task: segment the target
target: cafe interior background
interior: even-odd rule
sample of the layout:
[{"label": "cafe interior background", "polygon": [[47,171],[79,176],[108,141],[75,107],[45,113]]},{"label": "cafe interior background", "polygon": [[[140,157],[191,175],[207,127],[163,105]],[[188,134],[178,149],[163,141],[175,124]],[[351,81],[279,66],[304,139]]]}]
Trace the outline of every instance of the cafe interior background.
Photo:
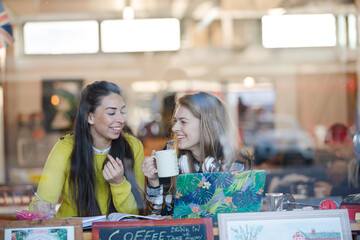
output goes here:
[{"label": "cafe interior background", "polygon": [[[336,184],[346,181],[349,166],[348,154],[353,160],[357,157],[352,147],[351,136],[357,129],[359,50],[359,2],[348,0],[143,0],[2,0],[13,30],[14,43],[1,51],[1,94],[0,183],[0,206],[27,205],[31,196],[28,190],[29,186],[36,187],[49,152],[59,137],[71,131],[80,90],[88,84],[100,80],[112,81],[120,86],[128,108],[128,127],[144,144],[145,155],[149,155],[152,149],[161,149],[169,137],[169,124],[175,98],[186,92],[209,91],[221,97],[228,105],[243,142],[243,146],[255,155],[255,168],[268,170],[265,192],[286,191],[299,198],[325,197],[319,189],[315,190],[315,182],[324,181]],[[334,149],[325,144],[326,133],[330,126],[337,123],[345,125],[350,131],[350,141],[344,141],[340,147],[345,154],[335,158]],[[340,158],[340,165],[334,164]]]}]

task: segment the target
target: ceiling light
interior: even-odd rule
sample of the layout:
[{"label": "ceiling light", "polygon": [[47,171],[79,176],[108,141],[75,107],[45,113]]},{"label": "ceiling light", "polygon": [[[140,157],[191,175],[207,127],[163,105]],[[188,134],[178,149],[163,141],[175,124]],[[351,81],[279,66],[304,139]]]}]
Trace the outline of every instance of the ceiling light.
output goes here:
[{"label": "ceiling light", "polygon": [[131,84],[131,87],[134,92],[155,92],[153,93],[159,92],[165,90],[167,86],[166,82],[160,81],[136,81]]},{"label": "ceiling light", "polygon": [[101,48],[103,52],[143,52],[166,51],[176,51],[180,49],[180,23],[178,19],[172,18],[163,18],[159,19],[144,19],[122,20],[105,20],[101,22]]},{"label": "ceiling light", "polygon": [[243,83],[245,87],[250,88],[255,86],[255,79],[252,77],[246,77],[243,81]]},{"label": "ceiling light", "polygon": [[332,14],[292,14],[290,15],[268,15],[262,17],[262,43],[265,48],[282,48],[305,47],[332,47],[336,46],[336,17]]},{"label": "ceiling light", "polygon": [[135,15],[134,10],[134,8],[130,6],[126,6],[125,8],[124,6],[123,13],[123,19],[125,20],[129,20],[134,19]]}]

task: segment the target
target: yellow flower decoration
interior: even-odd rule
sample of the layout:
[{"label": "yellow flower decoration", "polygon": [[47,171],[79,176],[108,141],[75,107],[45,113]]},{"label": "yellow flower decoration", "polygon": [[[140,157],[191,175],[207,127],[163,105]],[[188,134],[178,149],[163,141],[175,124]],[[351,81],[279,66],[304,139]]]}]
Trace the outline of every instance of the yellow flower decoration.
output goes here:
[{"label": "yellow flower decoration", "polygon": [[193,213],[195,213],[199,211],[199,207],[193,207],[192,210]]},{"label": "yellow flower decoration", "polygon": [[178,199],[183,196],[181,193],[177,192],[176,195],[177,200]]},{"label": "yellow flower decoration", "polygon": [[230,197],[226,197],[224,200],[225,203],[227,204],[233,201],[231,200],[234,198]]},{"label": "yellow flower decoration", "polygon": [[210,185],[211,186],[210,182],[205,182],[203,188],[209,189]]},{"label": "yellow flower decoration", "polygon": [[259,189],[258,192],[255,192],[259,195],[261,195],[262,194],[264,190],[263,189]]}]

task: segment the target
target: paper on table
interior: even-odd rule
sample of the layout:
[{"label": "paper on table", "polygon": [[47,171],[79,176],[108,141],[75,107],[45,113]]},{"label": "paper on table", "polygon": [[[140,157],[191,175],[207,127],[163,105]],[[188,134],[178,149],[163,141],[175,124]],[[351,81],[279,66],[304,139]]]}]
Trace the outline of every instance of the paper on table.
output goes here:
[{"label": "paper on table", "polygon": [[82,225],[83,229],[91,229],[92,227],[92,223],[95,222],[115,221],[128,220],[137,220],[141,219],[158,220],[164,219],[164,217],[155,215],[149,216],[138,215],[132,214],[128,214],[122,213],[114,212],[110,214],[109,215],[107,219],[105,215],[94,216],[88,217],[82,217]]},{"label": "paper on table", "polygon": [[112,221],[129,220],[139,220],[135,218],[137,218],[141,219],[158,220],[164,219],[164,217],[157,215],[145,216],[141,215],[127,214],[115,212],[112,213],[108,215],[108,221]]},{"label": "paper on table", "polygon": [[83,229],[91,229],[92,227],[92,223],[94,222],[98,222],[107,221],[106,216],[107,215],[98,215],[100,216],[83,217],[70,217],[73,218],[82,218],[82,225]]}]

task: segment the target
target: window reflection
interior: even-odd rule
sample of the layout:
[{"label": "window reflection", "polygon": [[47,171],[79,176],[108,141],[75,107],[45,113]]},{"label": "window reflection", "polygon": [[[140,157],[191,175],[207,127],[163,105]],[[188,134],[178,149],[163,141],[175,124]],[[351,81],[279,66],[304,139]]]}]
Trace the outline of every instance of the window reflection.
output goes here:
[{"label": "window reflection", "polygon": [[99,50],[98,27],[98,23],[95,21],[66,21],[61,22],[27,22],[24,26],[24,50],[25,54],[64,54],[87,53],[95,53]]},{"label": "window reflection", "polygon": [[[327,14],[329,27],[322,27],[324,31],[328,30],[332,33],[325,39],[328,47],[274,48],[264,48],[261,41],[266,37],[262,33],[262,12],[239,12],[235,8],[223,9],[219,6],[219,16],[215,17],[202,28],[198,27],[201,19],[192,19],[192,13],[184,12],[182,20],[175,20],[176,28],[160,27],[159,32],[140,30],[127,36],[118,35],[120,29],[106,21],[112,19],[117,23],[125,21],[116,19],[117,13],[101,15],[96,21],[76,21],[50,29],[47,21],[26,23],[20,19],[21,24],[14,24],[16,41],[15,49],[8,49],[7,69],[4,73],[4,105],[6,149],[6,177],[9,184],[37,185],[47,155],[57,139],[71,129],[70,120],[74,116],[69,113],[76,103],[71,97],[71,105],[61,105],[62,96],[42,88],[42,79],[56,80],[63,79],[83,79],[84,85],[99,80],[113,81],[120,86],[129,112],[127,130],[142,140],[146,155],[150,155],[152,149],[161,149],[171,136],[171,124],[174,99],[184,93],[199,91],[209,91],[219,96],[228,104],[243,142],[243,147],[255,154],[256,168],[267,169],[266,192],[282,191],[294,194],[297,198],[336,197],[342,198],[351,192],[358,192],[356,181],[358,166],[352,145],[326,144],[327,132],[333,124],[343,124],[348,130],[350,139],[358,127],[358,56],[356,56],[358,28],[355,23],[358,16],[345,9],[341,13]],[[45,118],[53,113],[40,99],[47,94],[54,105],[65,108],[55,125],[48,124]],[[125,45],[123,41],[132,44],[139,40],[147,40],[151,35],[151,43],[156,43],[162,53],[148,48],[136,49]],[[150,9],[146,14],[135,7],[136,17],[150,17]],[[99,41],[99,34],[113,36],[112,41]],[[349,192],[335,192],[336,187],[350,187]],[[169,34],[176,37],[175,44],[163,36]],[[24,23],[24,43],[20,31]],[[243,79],[253,79],[247,86]],[[275,32],[270,31],[270,36],[279,37]],[[23,47],[27,55],[19,54]],[[172,43],[171,47],[165,49],[165,44]],[[52,26],[62,23],[51,21]],[[7,0],[9,6],[16,2]],[[233,1],[235,5],[245,1]],[[85,26],[75,24],[85,22]],[[320,31],[310,36],[314,38]],[[59,51],[58,46],[65,47]],[[33,131],[32,125],[38,127]],[[166,14],[161,17],[172,17]],[[301,29],[292,26],[293,30]]]}]

